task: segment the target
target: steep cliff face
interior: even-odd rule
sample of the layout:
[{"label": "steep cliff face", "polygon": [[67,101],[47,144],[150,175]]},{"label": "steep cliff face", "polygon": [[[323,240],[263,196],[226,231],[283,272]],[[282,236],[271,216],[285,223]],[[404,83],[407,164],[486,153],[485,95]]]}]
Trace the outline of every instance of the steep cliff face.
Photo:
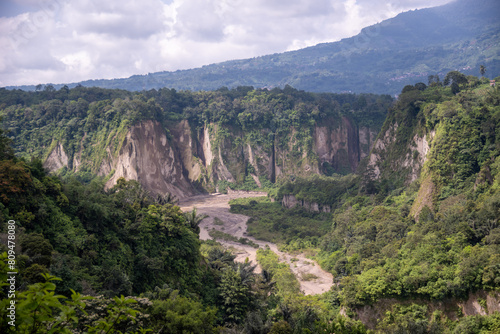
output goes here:
[{"label": "steep cliff face", "polygon": [[[340,120],[331,120],[308,129],[300,129],[292,128],[285,134],[274,134],[268,129],[262,129],[249,134],[240,130],[228,129],[218,129],[214,125],[210,134],[212,143],[219,142],[218,146],[211,145],[215,156],[212,168],[214,179],[225,180],[232,182],[241,181],[246,172],[256,178],[263,176],[272,181],[291,175],[300,176],[315,174],[350,173],[356,170],[361,159],[368,155],[377,133],[366,127],[360,129],[350,120],[344,117]],[[229,130],[230,134],[222,140],[217,140],[220,132]],[[206,133],[197,140],[205,140]],[[252,172],[247,172],[250,164]]]},{"label": "steep cliff face", "polygon": [[[376,132],[368,128],[358,129],[352,121],[344,117],[338,120],[329,120],[323,124],[305,128],[291,128],[277,135],[267,128],[257,130],[245,131],[241,129],[210,124],[195,128],[186,120],[170,124],[166,128],[157,121],[144,121],[128,129],[122,140],[116,141],[117,133],[113,138],[117,144],[107,146],[103,155],[94,160],[98,162],[94,169],[97,174],[110,177],[106,187],[112,187],[120,177],[139,181],[146,189],[153,193],[162,193],[169,192],[181,198],[195,194],[200,187],[210,191],[216,191],[218,182],[222,180],[233,183],[241,183],[250,175],[258,186],[262,177],[273,182],[277,179],[290,176],[301,176],[313,174],[348,173],[355,171],[361,159],[368,154]],[[81,148],[69,159],[62,145],[58,143],[48,156],[45,165],[48,169],[55,171],[65,166],[75,171],[86,163]]]},{"label": "steep cliff face", "polygon": [[412,132],[417,129],[399,128],[398,122],[395,122],[380,133],[373,146],[373,150],[370,153],[368,160],[367,169],[373,179],[379,179],[383,176],[398,175],[403,178],[404,183],[408,184],[418,179],[425,162],[427,161],[427,157],[430,150],[430,146],[435,134],[435,130],[428,133],[416,133],[412,136],[408,136],[408,132]]},{"label": "steep cliff face", "polygon": [[61,143],[57,143],[57,144],[49,154],[44,163],[44,167],[49,170],[53,170],[51,171],[57,170],[63,167],[68,166],[68,162],[69,160],[67,155]]},{"label": "steep cliff face", "polygon": [[180,198],[191,195],[195,193],[189,181],[185,176],[183,164],[178,152],[167,137],[166,133],[162,126],[157,122],[151,121],[146,121],[131,128],[124,141],[118,156],[116,157],[109,156],[109,159],[103,163],[103,171],[110,168],[114,168],[114,173],[107,183],[107,187],[112,187],[118,178],[122,177],[139,181],[146,189],[153,193],[161,194],[168,192]]},{"label": "steep cliff face", "polygon": [[[136,180],[141,183],[144,188],[154,194],[163,194],[167,192],[181,198],[197,193],[190,182],[191,178],[195,179],[201,172],[198,165],[194,162],[190,164],[181,158],[192,156],[188,154],[182,155],[179,148],[190,149],[189,141],[191,137],[189,133],[177,138],[176,143],[180,146],[175,146],[167,136],[165,129],[157,121],[145,121],[130,128],[125,137],[118,152],[113,153],[112,147],[106,147],[105,157],[101,161],[99,168],[95,171],[98,175],[110,177],[105,186],[110,189],[119,178],[123,177],[128,180]],[[63,167],[68,167],[69,160],[63,146],[59,142],[49,155],[44,164],[45,168],[55,171]],[[73,158],[72,169],[77,171],[82,162],[81,153],[77,153]],[[192,167],[185,170],[184,165]],[[184,124],[179,124],[181,131]]]},{"label": "steep cliff face", "polygon": [[378,180],[382,178],[397,180],[397,186],[408,185],[420,178],[420,186],[415,200],[409,213],[418,220],[420,213],[424,207],[428,207],[433,212],[433,198],[436,188],[430,176],[425,171],[424,166],[427,160],[436,134],[435,130],[426,132],[425,130],[417,126],[413,127],[400,127],[397,121],[394,121],[380,133],[374,144],[369,156],[365,173],[374,180]]},{"label": "steep cliff face", "polygon": [[282,206],[289,209],[294,207],[296,206],[300,206],[311,212],[324,212],[328,213],[331,212],[331,206],[329,205],[322,205],[317,203],[305,201],[306,200],[299,200],[293,195],[284,195],[282,201]]},{"label": "steep cliff face", "polygon": [[371,147],[372,139],[376,133],[365,127],[358,130],[352,122],[343,116],[340,126],[336,128],[329,126],[319,126],[315,127],[314,136],[315,151],[318,156],[319,162],[323,169],[330,167],[337,172],[354,172],[357,168],[360,160],[368,154]]},{"label": "steep cliff face", "polygon": [[355,310],[357,318],[363,322],[369,329],[374,329],[378,321],[384,317],[387,311],[391,311],[394,305],[409,305],[411,304],[426,305],[428,309],[428,316],[430,317],[434,311],[442,311],[451,321],[457,321],[459,316],[490,315],[500,311],[500,294],[496,292],[479,291],[474,293],[470,293],[466,299],[457,299],[453,298],[437,301],[433,301],[414,299],[409,300],[385,299],[376,302],[376,304],[364,306]]}]

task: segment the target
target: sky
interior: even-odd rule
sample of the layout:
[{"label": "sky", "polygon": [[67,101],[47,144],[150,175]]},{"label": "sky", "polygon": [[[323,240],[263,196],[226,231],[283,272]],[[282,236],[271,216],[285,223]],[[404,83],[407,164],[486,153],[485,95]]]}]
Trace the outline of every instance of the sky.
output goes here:
[{"label": "sky", "polygon": [[372,0],[0,0],[0,86],[70,83],[91,79],[107,79],[128,77],[132,75],[192,68],[233,59],[242,59],[294,50],[326,42],[332,42],[355,35],[364,27],[380,22],[405,11],[445,4],[451,0],[396,0],[392,1]]}]

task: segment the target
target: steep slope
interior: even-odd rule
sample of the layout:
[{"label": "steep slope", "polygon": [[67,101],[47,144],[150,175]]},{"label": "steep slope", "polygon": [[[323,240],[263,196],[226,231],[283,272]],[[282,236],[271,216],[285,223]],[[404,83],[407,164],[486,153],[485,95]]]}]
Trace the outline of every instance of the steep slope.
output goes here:
[{"label": "steep slope", "polygon": [[[288,87],[283,90],[256,90],[247,88],[197,93],[166,90],[137,93],[115,92],[119,97],[101,99],[114,95],[105,90],[97,90],[92,97],[87,94],[94,89],[80,87],[67,91],[61,90],[54,93],[44,92],[0,91],[0,101],[6,101],[1,112],[18,154],[27,158],[38,156],[42,158],[47,169],[61,174],[76,174],[86,178],[96,174],[105,177],[109,189],[121,178],[139,181],[145,189],[154,194],[170,193],[181,199],[203,190],[211,192],[224,189],[229,185],[255,187],[284,178],[316,174],[353,173],[363,158],[368,154],[392,100],[389,96],[316,94],[301,92]],[[20,100],[27,104],[15,104]]]},{"label": "steep slope", "polygon": [[[286,235],[282,249],[318,251],[316,259],[323,268],[331,272],[338,285],[333,288],[334,304],[343,308],[343,314],[360,320],[369,328],[381,333],[412,332],[440,332],[436,328],[451,328],[450,333],[466,332],[465,325],[458,325],[461,316],[471,316],[466,322],[482,321],[480,315],[491,315],[493,325],[484,325],[485,332],[498,333],[498,293],[500,268],[500,91],[486,80],[451,72],[446,78],[452,85],[406,86],[390,111],[367,159],[360,164],[357,175],[327,177],[315,176],[287,181],[280,187],[271,211],[269,205],[244,203],[239,212],[252,216],[251,230],[271,236]],[[319,236],[302,233],[304,227],[310,228],[311,224],[298,225],[301,218],[326,216],[328,230]],[[303,207],[285,211],[289,217],[285,223],[279,224],[276,212],[297,205]]]},{"label": "steep slope", "polygon": [[296,51],[270,55],[249,59],[229,61],[205,66],[195,69],[171,72],[161,72],[135,76],[125,79],[84,81],[81,85],[138,90],[165,87],[195,90],[213,90],[223,86],[232,87],[247,85],[258,87],[282,87],[288,84],[299,89],[318,92],[364,92],[397,94],[404,85],[420,81],[427,82],[428,75],[443,75],[452,70],[460,70],[467,74],[479,75],[479,65],[486,66],[488,76],[492,78],[500,75],[500,3],[495,0],[458,0],[443,6],[407,12],[364,29],[358,35],[333,43],[326,43]]},{"label": "steep slope", "polygon": [[498,89],[485,84],[488,80],[483,80],[483,86],[474,76],[467,79],[458,72],[457,78],[462,78],[462,84],[458,85],[460,91],[455,97],[450,88],[444,89],[438,85],[422,90],[412,86],[407,86],[391,111],[375,143],[365,166],[361,169],[366,179],[385,182],[393,189],[408,185],[416,181],[421,185],[411,210],[411,215],[418,219],[421,211],[426,207],[432,212],[438,210],[440,201],[454,195],[493,184],[493,178],[491,169],[498,154],[494,145],[497,120]]}]

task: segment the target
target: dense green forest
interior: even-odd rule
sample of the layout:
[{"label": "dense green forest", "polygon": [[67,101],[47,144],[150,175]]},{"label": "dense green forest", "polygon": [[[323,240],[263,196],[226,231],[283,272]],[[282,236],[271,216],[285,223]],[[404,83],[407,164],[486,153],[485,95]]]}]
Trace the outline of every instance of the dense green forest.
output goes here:
[{"label": "dense green forest", "polygon": [[[182,120],[188,120],[193,132],[197,132],[203,126],[220,129],[211,143],[215,148],[230,135],[233,147],[243,146],[242,140],[258,144],[266,149],[270,148],[275,140],[283,147],[287,146],[292,128],[298,130],[297,141],[304,146],[311,145],[314,125],[326,122],[341,122],[341,117],[346,117],[359,127],[365,126],[377,131],[382,126],[389,106],[394,102],[389,95],[359,94],[319,94],[300,91],[288,86],[283,89],[255,89],[251,87],[225,88],[210,92],[177,91],[165,88],[138,93],[119,90],[79,87],[71,89],[63,88],[56,90],[49,85],[36,92],[0,89],[0,112],[6,134],[14,140],[12,144],[18,156],[28,159],[33,156],[45,159],[59,142],[68,156],[68,165],[60,173],[75,169],[75,156],[79,162],[78,176],[88,180],[99,171],[103,161],[109,155],[108,148],[115,157],[119,153],[125,137],[132,126],[146,120],[154,120],[161,123],[171,141],[173,134],[168,131]],[[238,186],[245,188],[245,176],[236,175]],[[240,133],[244,133],[244,138],[240,138]]]},{"label": "dense green forest", "polygon": [[[500,329],[499,314],[464,317],[453,310],[432,308],[434,301],[464,299],[474,292],[498,293],[500,272],[500,93],[480,79],[453,72],[442,83],[433,76],[427,84],[406,85],[395,104],[387,96],[311,94],[288,87],[269,91],[246,88],[193,93],[164,89],[138,93],[82,87],[56,90],[49,87],[36,92],[0,90],[0,102],[5,129],[0,134],[0,202],[1,274],[0,332],[29,333],[319,333],[497,333]],[[105,140],[112,131],[119,133],[135,122],[153,118],[166,123],[188,118],[199,125],[211,122],[242,127],[276,126],[277,131],[301,122],[320,122],[326,114],[359,117],[359,122],[379,122],[383,133],[398,123],[394,144],[401,152],[389,151],[380,164],[380,178],[373,178],[365,161],[357,174],[284,179],[273,185],[270,195],[279,201],[273,202],[268,198],[235,201],[231,210],[251,216],[248,233],[279,243],[283,250],[306,252],[334,275],[337,285],[324,295],[304,296],[293,274],[270,249],[258,249],[258,260],[264,271],[256,275],[250,262],[234,263],[235,256],[214,241],[200,242],[197,213],[180,211],[172,196],[151,196],[138,182],[120,179],[114,187],[105,191],[105,179],[95,176],[91,164],[81,173],[47,174],[40,158],[54,138],[65,140],[65,147],[75,146],[87,133]],[[393,169],[400,154],[404,156],[414,134],[436,132],[425,164],[417,180],[408,183],[404,169]],[[379,305],[389,298],[401,301],[390,306],[382,319],[369,329],[358,320],[356,311],[367,305]],[[16,329],[9,325],[9,255],[16,254]],[[286,195],[331,207],[330,212],[309,212],[302,208],[284,209],[279,202]],[[15,226],[15,248],[8,246],[9,226]],[[98,147],[89,147],[88,155],[98,158]],[[432,193],[421,191],[432,182]],[[389,114],[383,109],[390,104]]]},{"label": "dense green forest", "polygon": [[[385,131],[398,124],[394,145],[399,151],[389,150],[382,160],[383,167],[381,177],[375,180],[363,165],[358,175],[302,178],[287,182],[274,192],[274,197],[279,200],[288,195],[293,195],[299,200],[331,206],[331,213],[314,213],[298,206],[292,210],[283,208],[278,201],[273,203],[267,200],[236,200],[232,202],[232,211],[253,217],[249,223],[249,233],[259,238],[280,243],[283,250],[301,250],[313,255],[323,267],[333,274],[338,284],[331,292],[333,303],[354,311],[365,305],[382,305],[391,298],[404,302],[414,300],[420,303],[390,310],[393,323],[385,319],[376,326],[380,332],[434,333],[443,331],[434,321],[446,320],[445,312],[434,316],[428,307],[435,301],[468,299],[469,294],[478,291],[498,291],[500,282],[500,190],[500,92],[475,77],[467,77],[457,72],[451,72],[445,79],[446,85],[433,81],[429,87],[423,84],[405,87],[397,102],[390,111],[379,138],[383,138]],[[420,178],[411,183],[405,182],[404,169],[394,170],[395,162],[405,155],[414,133],[436,133]],[[443,326],[457,333],[485,333],[499,331],[498,314],[494,326],[448,323]],[[431,193],[422,192],[430,183],[434,185]],[[417,213],[418,203],[425,200],[427,204]]]},{"label": "dense green forest", "polygon": [[[169,197],[151,197],[137,182],[120,179],[116,187],[105,192],[102,180],[98,178],[83,184],[74,177],[62,178],[45,173],[39,159],[26,160],[15,157],[8,138],[0,134],[0,178],[2,237],[7,239],[9,222],[15,221],[15,248],[2,242],[0,261],[1,296],[0,327],[2,333],[210,333],[314,333],[324,329],[341,328],[346,333],[366,333],[361,323],[341,318],[330,308],[327,296],[305,297],[300,293],[296,279],[267,249],[259,256],[265,269],[261,274],[255,274],[250,263],[234,263],[235,256],[213,241],[201,243],[197,236],[199,219],[194,212],[182,213]],[[11,287],[7,280],[9,269],[8,255],[16,254],[15,298],[8,297]],[[16,301],[15,327],[9,326],[9,307],[11,299]]]},{"label": "dense green forest", "polygon": [[[1,230],[6,239],[10,219],[16,222],[17,297],[16,332],[37,333],[73,331],[94,333],[137,332],[149,329],[156,333],[201,333],[246,331],[256,333],[316,332],[318,328],[337,326],[337,314],[330,309],[325,297],[303,297],[296,288],[291,293],[282,279],[282,270],[276,271],[273,263],[259,276],[248,263],[234,263],[234,256],[214,242],[201,243],[198,238],[198,219],[194,213],[182,213],[171,196],[152,196],[135,181],[120,180],[114,188],[105,190],[105,179],[95,176],[95,163],[112,136],[145,119],[154,119],[164,124],[186,119],[195,124],[217,123],[247,129],[273,126],[283,132],[287,127],[328,117],[344,115],[380,127],[392,99],[388,96],[341,94],[310,94],[292,89],[256,90],[251,87],[196,93],[164,89],[138,93],[82,87],[56,90],[47,85],[43,90],[32,92],[0,90],[0,102],[5,131],[1,136]],[[47,174],[42,163],[45,153],[59,139],[72,157],[81,140],[95,143],[99,146],[83,145],[90,163],[75,174],[63,169],[58,176]],[[7,285],[3,283],[1,330],[9,332]],[[2,282],[6,282],[7,260],[7,254],[2,260]],[[341,326],[363,328],[361,324],[340,319]],[[292,273],[286,275],[297,286]],[[2,251],[13,251],[2,244]]]}]

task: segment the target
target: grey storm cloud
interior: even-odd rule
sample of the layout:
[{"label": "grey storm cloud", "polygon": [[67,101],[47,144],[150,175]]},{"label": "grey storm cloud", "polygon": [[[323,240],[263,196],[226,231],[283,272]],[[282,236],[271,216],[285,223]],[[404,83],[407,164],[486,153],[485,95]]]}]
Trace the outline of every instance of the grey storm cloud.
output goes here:
[{"label": "grey storm cloud", "polygon": [[246,58],[296,49],[324,42],[331,42],[357,34],[364,27],[381,21],[406,10],[441,5],[450,0],[416,0],[394,1],[368,0],[253,0],[105,0],[2,0],[0,8],[0,86],[26,84],[74,82],[89,79],[126,77],[131,75],[166,70],[186,69],[231,59]]}]

